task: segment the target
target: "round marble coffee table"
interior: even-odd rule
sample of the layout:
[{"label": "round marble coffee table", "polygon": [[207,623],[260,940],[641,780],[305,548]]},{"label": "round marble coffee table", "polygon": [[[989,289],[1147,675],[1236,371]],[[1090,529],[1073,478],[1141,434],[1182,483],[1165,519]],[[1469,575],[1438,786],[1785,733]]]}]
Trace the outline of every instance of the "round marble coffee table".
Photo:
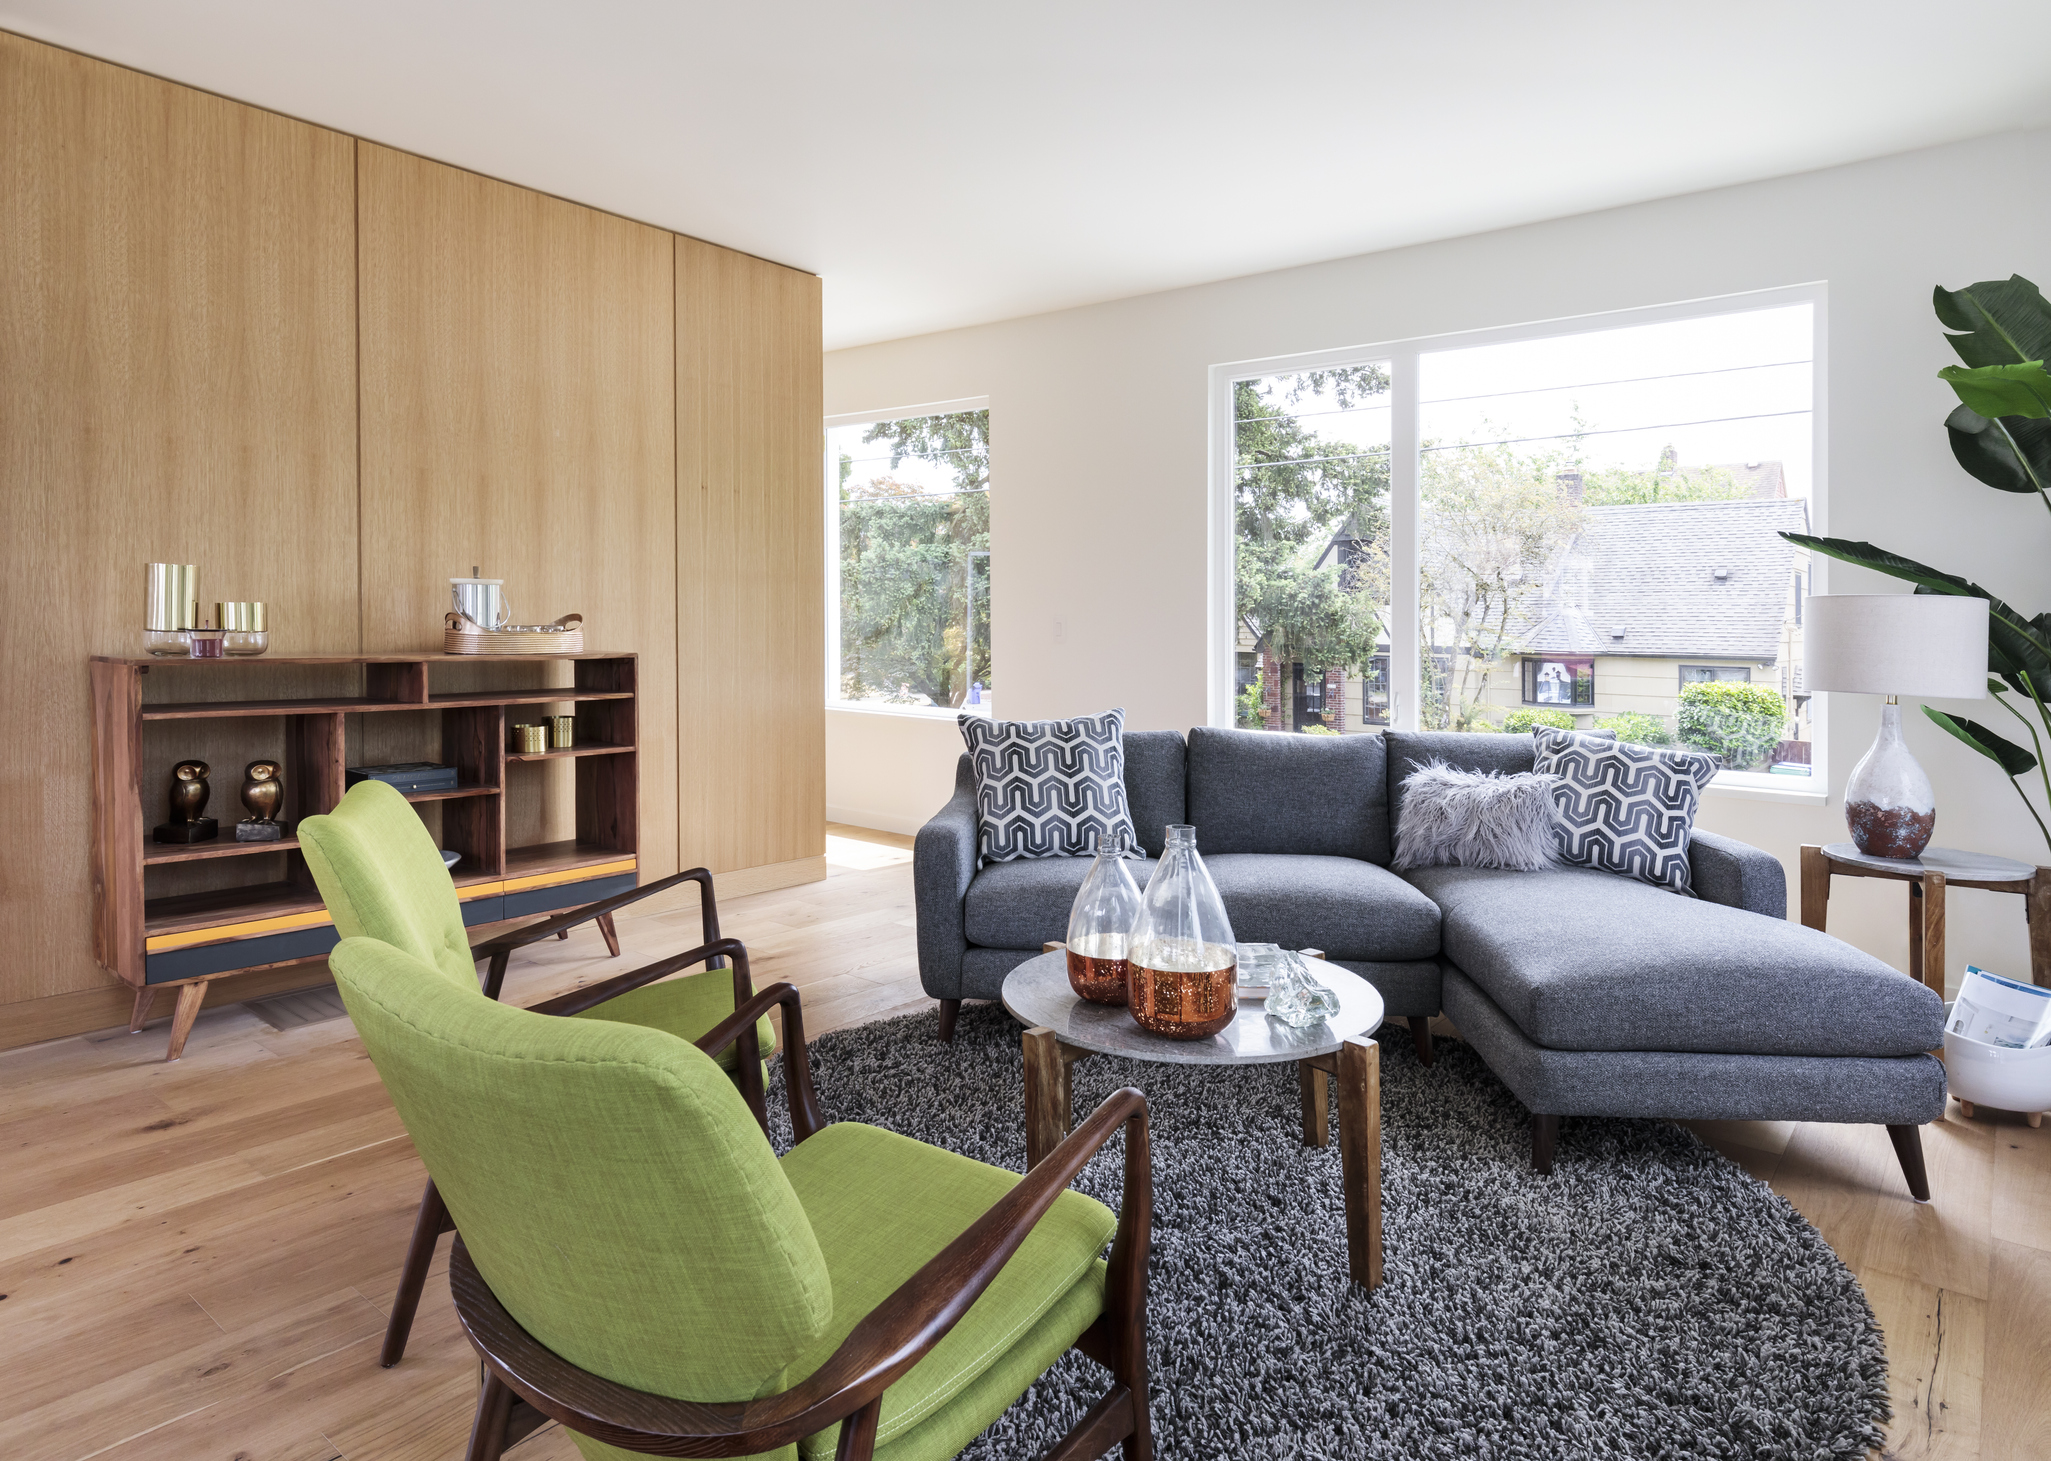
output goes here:
[{"label": "round marble coffee table", "polygon": [[1319,958],[1306,958],[1314,974],[1341,998],[1339,1015],[1303,1030],[1266,1018],[1263,1001],[1242,999],[1233,1023],[1214,1037],[1191,1041],[1173,1040],[1141,1030],[1125,1008],[1082,1001],[1068,984],[1065,948],[1051,944],[1048,951],[1016,967],[1005,979],[1000,998],[1009,1012],[1028,1027],[1023,1038],[1028,1170],[1052,1152],[1069,1131],[1072,1118],[1070,1066],[1092,1054],[1183,1065],[1237,1066],[1292,1061],[1298,1066],[1304,1145],[1325,1146],[1329,1139],[1328,1076],[1337,1079],[1342,1173],[1351,1278],[1371,1290],[1381,1282],[1379,1051],[1368,1037],[1384,1020],[1384,1005],[1378,990],[1355,974]]}]

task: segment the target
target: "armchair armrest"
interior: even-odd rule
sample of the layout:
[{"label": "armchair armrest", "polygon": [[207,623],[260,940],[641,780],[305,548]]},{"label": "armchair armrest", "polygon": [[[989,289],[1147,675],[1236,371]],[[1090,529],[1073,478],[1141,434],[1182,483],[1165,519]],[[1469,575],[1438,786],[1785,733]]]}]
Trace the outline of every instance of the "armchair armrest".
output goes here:
[{"label": "armchair armrest", "polygon": [[753,996],[745,948],[738,939],[721,939],[580,989],[576,989],[529,1007],[532,1012],[556,1015],[574,1015],[594,1007],[614,997],[697,964],[731,956],[734,960],[734,994],[737,1008]]},{"label": "armchair armrest", "polygon": [[[690,880],[699,883],[704,944],[711,945],[720,939],[711,872],[699,866],[553,916],[472,947],[473,961],[491,960],[483,986],[490,997],[498,998],[511,952]],[[714,968],[723,967],[723,960],[715,958],[708,965]]]},{"label": "armchair armrest", "polygon": [[1762,850],[1738,840],[1698,830],[1693,833],[1689,845],[1692,886],[1701,899],[1784,920],[1787,916],[1786,874],[1779,860]]},{"label": "armchair armrest", "polygon": [[933,998],[955,999],[961,996],[963,959],[969,945],[965,933],[963,900],[977,869],[977,824],[973,772],[966,754],[958,760],[954,796],[916,833],[913,864],[918,961],[922,987]]},{"label": "armchair armrest", "polygon": [[[799,990],[785,981],[764,988],[695,1042],[699,1049],[713,1057],[738,1040],[741,1063],[759,1068],[760,1054],[755,1048],[757,1022],[771,1007],[783,1006],[782,1037],[788,1098],[795,1142],[803,1142],[825,1125],[818,1108],[803,1031]],[[766,1111],[758,1108],[756,1114],[766,1129]]]},{"label": "armchair armrest", "polygon": [[[1109,1282],[1125,1291],[1144,1283],[1151,1215],[1151,1176],[1145,1097],[1130,1087],[1112,1094],[1047,1157],[959,1236],[861,1321],[819,1369],[793,1389],[745,1402],[686,1402],[637,1391],[590,1374],[566,1362],[525,1332],[490,1293],[458,1237],[449,1273],[461,1323],[492,1374],[538,1410],[583,1434],[629,1449],[676,1454],[711,1451],[703,1442],[722,1442],[720,1453],[749,1454],[776,1449],[844,1420],[842,1455],[849,1440],[873,1434],[882,1394],[957,1324],[1088,1160],[1122,1126],[1127,1131],[1124,1193]],[[1133,1308],[1134,1320],[1116,1341],[1134,1351],[1143,1341],[1143,1309]]]}]

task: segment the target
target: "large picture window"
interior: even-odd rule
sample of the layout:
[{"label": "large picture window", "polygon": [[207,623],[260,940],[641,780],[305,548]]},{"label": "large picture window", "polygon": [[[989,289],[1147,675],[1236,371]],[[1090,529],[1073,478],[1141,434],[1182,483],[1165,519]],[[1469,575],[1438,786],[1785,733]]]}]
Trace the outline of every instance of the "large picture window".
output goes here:
[{"label": "large picture window", "polygon": [[829,701],[852,707],[920,713],[991,713],[993,678],[990,649],[989,410],[978,403],[949,403],[956,408],[898,416],[835,418],[827,423],[827,491],[829,507]]},{"label": "large picture window", "polygon": [[[1695,746],[1723,757],[1723,781],[1809,792],[1814,730],[1802,669],[1801,598],[1816,567],[1782,534],[1817,532],[1820,289],[1796,288],[1729,300],[1214,369],[1213,417],[1231,426],[1215,435],[1214,520],[1229,549],[1233,620],[1213,651],[1254,665],[1262,686],[1250,691],[1241,668],[1236,723],[1277,731],[1409,729],[1492,732],[1542,722],[1603,729],[1640,744]],[[1320,679],[1323,695],[1271,692]]]}]

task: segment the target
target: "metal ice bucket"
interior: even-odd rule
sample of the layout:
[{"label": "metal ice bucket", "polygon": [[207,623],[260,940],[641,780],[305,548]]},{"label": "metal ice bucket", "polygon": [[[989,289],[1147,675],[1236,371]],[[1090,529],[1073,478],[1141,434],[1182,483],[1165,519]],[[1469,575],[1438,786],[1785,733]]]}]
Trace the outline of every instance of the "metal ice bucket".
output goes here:
[{"label": "metal ice bucket", "polygon": [[465,616],[482,629],[495,631],[505,628],[511,621],[511,611],[502,590],[503,580],[474,577],[450,578],[454,611]]}]

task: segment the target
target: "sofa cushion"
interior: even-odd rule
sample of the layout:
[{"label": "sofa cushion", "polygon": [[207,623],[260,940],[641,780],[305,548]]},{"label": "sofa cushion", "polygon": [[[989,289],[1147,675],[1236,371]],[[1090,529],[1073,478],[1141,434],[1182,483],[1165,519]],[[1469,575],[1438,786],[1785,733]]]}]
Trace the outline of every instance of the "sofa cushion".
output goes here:
[{"label": "sofa cushion", "polygon": [[1165,827],[1186,823],[1186,747],[1181,733],[1174,731],[1127,731],[1124,736],[1124,779],[1129,809],[1138,845],[1151,857],[1158,857],[1165,848]]},{"label": "sofa cushion", "polygon": [[1722,905],[1677,897],[1637,880],[1581,868],[1529,873],[1477,868],[1428,868],[1403,875],[1441,909],[1443,958],[1463,972],[1536,1044],[1555,1050],[1668,1051],[1775,1055],[1902,1056],[1930,1050],[1941,1042],[1942,1002],[1932,990],[1825,933]]},{"label": "sofa cushion", "polygon": [[1556,777],[1554,796],[1560,862],[1637,878],[1682,894],[1690,891],[1689,839],[1702,792],[1717,773],[1717,759],[1697,751],[1659,749],[1542,726],[1533,729],[1535,771]]},{"label": "sofa cushion", "polygon": [[[1404,780],[1414,771],[1431,762],[1441,762],[1453,768],[1510,774],[1533,771],[1536,745],[1530,733],[1385,732],[1389,819],[1392,827],[1400,825]],[[1611,732],[1589,732],[1583,733],[1613,740]]]},{"label": "sofa cushion", "polygon": [[1125,793],[1123,757],[1123,708],[1096,716],[1037,722],[995,721],[965,713],[957,717],[975,776],[979,854],[985,862],[1095,854],[1103,837],[1135,841]]},{"label": "sofa cushion", "polygon": [[1197,829],[1199,848],[1206,860],[1219,853],[1293,853],[1357,859],[1387,866],[1392,856],[1388,810],[1388,779],[1381,735],[1317,736],[1198,727],[1191,731],[1188,746],[1188,819]]},{"label": "sofa cushion", "polygon": [[[1095,859],[1086,857],[1025,859],[987,864],[973,878],[964,900],[964,931],[970,945],[988,948],[1038,950],[1045,942],[1065,939],[1072,904]],[[1155,865],[1152,861],[1134,860],[1126,866],[1143,891]]]},{"label": "sofa cushion", "polygon": [[1288,948],[1317,947],[1336,960],[1390,962],[1431,958],[1439,948],[1439,913],[1434,903],[1387,869],[1355,858],[1267,853],[1226,853],[1204,857],[1239,942],[1272,942]]}]

